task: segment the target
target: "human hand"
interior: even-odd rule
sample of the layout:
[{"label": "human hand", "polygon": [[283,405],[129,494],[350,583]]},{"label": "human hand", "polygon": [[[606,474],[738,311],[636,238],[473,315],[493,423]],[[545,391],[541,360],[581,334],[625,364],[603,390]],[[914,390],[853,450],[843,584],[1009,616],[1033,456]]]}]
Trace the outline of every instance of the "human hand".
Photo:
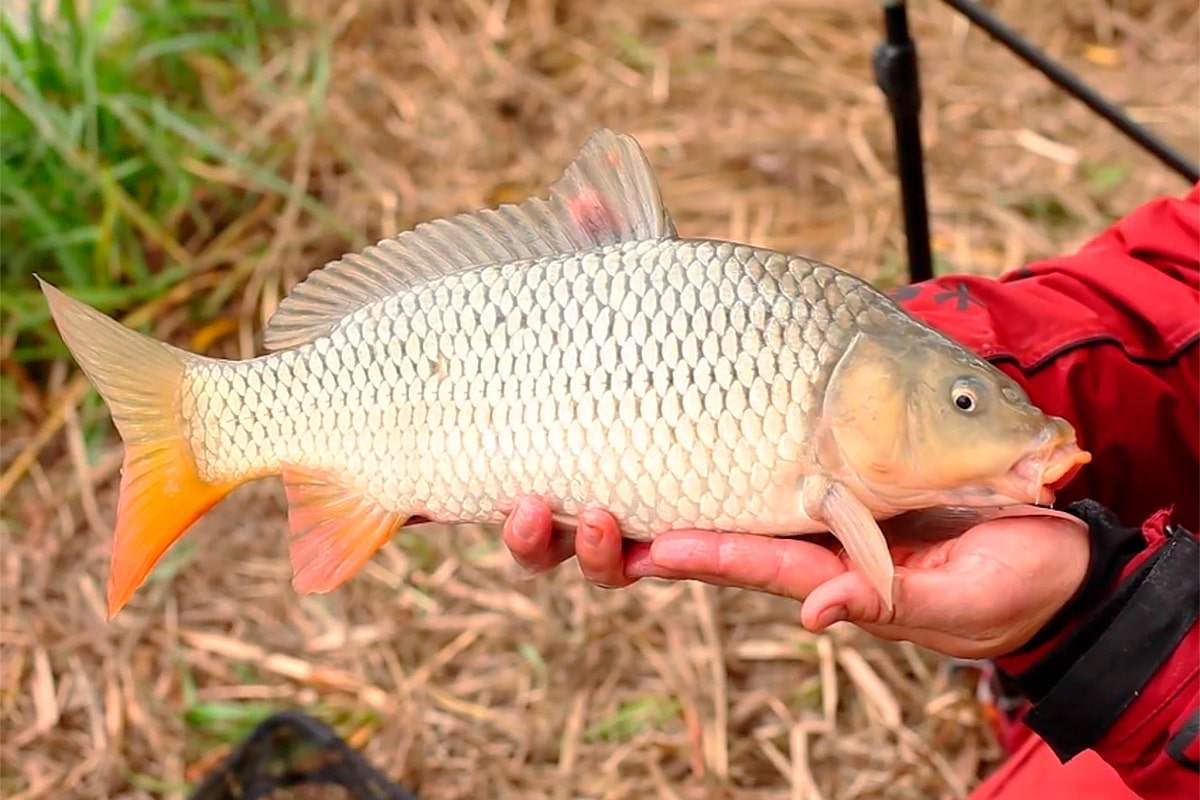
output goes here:
[{"label": "human hand", "polygon": [[[802,601],[801,622],[812,631],[821,630],[838,621],[848,620],[881,639],[909,641],[953,657],[982,658],[1010,653],[1028,641],[1077,591],[1086,573],[1091,552],[1087,532],[1068,521],[1051,517],[1013,517],[985,522],[950,540],[894,544],[891,555],[897,565],[893,609],[889,612],[867,580],[838,551],[814,541],[698,531],[677,531],[664,534],[649,544],[623,545],[615,519],[599,509],[582,515],[574,550],[585,576],[597,584],[613,587],[626,586],[642,577],[703,581],[715,585],[752,589]],[[548,507],[527,498],[504,524],[504,541],[520,564],[535,572],[547,570],[571,556],[570,542],[553,535]]]},{"label": "human hand", "polygon": [[555,527],[549,506],[540,499],[528,497],[519,500],[507,515],[502,530],[502,539],[516,562],[530,575],[548,571],[574,555],[582,573],[591,583],[604,588],[623,588],[639,579],[628,574],[627,565],[644,559],[649,553],[649,543],[625,541],[613,516],[601,509],[591,509],[580,514],[575,530]]}]

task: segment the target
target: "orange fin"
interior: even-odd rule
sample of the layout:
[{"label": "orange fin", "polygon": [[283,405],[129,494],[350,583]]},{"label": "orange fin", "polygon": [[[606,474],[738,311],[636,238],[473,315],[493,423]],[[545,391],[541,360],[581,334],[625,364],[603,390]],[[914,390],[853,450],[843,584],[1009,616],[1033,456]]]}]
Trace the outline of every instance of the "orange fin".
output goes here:
[{"label": "orange fin", "polygon": [[72,298],[39,278],[51,315],[67,347],[108,408],[125,447],[108,589],[108,618],[114,618],[174,542],[238,483],[207,483],[201,479],[186,440],[179,402],[179,393],[187,364],[197,357],[132,330],[82,302]]},{"label": "orange fin", "polygon": [[188,528],[238,485],[237,483],[208,484],[198,477],[185,442],[180,438],[147,443],[127,444],[119,495],[108,590],[108,615],[111,620],[128,602],[158,562]]},{"label": "orange fin", "polygon": [[333,590],[360,571],[403,523],[408,515],[385,509],[362,496],[324,471],[285,465],[282,471],[288,503],[289,524],[291,528],[290,557],[293,569],[293,586],[299,593],[325,593]]}]

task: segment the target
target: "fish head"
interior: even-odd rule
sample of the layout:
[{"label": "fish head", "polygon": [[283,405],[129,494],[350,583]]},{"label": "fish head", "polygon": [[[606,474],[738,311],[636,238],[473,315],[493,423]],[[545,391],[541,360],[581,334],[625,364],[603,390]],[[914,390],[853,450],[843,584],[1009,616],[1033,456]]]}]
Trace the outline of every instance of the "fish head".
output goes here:
[{"label": "fish head", "polygon": [[825,419],[833,458],[862,493],[875,499],[876,510],[896,512],[939,505],[979,507],[1013,504],[1053,504],[1055,490],[1066,484],[1092,458],[1078,443],[1075,428],[1064,418],[1048,415],[1033,404],[1024,389],[1009,376],[956,343],[915,323],[879,333],[859,333],[832,375],[826,392]]}]

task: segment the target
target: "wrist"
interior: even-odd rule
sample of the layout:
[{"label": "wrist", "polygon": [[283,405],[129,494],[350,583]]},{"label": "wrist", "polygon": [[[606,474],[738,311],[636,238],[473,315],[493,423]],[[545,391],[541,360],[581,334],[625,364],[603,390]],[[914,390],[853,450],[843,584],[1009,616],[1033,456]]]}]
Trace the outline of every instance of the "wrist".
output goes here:
[{"label": "wrist", "polygon": [[997,666],[1034,705],[1024,719],[1065,760],[1099,740],[1173,652],[1195,621],[1200,590],[1200,577],[1194,567],[1200,551],[1196,536],[1176,526],[1166,527],[1166,513],[1155,514],[1140,531],[1121,527],[1112,515],[1092,502],[1069,509],[1090,523],[1096,545],[1089,572],[1078,592],[1034,639],[1015,652],[997,659]]},{"label": "wrist", "polygon": [[1077,517],[1087,524],[1089,541],[1088,563],[1075,588],[1050,618],[1027,640],[1004,657],[1015,665],[1024,666],[1035,661],[1078,626],[1082,619],[1111,593],[1133,558],[1145,550],[1147,543],[1139,530],[1124,526],[1110,510],[1091,500],[1083,500],[1070,505],[1063,510]]}]

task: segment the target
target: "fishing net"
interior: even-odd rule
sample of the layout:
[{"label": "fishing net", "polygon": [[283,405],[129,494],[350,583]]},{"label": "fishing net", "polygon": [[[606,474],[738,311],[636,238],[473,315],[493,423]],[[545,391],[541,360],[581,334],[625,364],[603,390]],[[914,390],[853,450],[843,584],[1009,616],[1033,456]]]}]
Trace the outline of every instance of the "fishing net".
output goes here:
[{"label": "fishing net", "polygon": [[230,755],[200,782],[189,800],[331,800],[335,798],[352,798],[356,800],[420,800],[416,796],[389,780],[325,724],[300,712],[286,710],[261,722]]}]

